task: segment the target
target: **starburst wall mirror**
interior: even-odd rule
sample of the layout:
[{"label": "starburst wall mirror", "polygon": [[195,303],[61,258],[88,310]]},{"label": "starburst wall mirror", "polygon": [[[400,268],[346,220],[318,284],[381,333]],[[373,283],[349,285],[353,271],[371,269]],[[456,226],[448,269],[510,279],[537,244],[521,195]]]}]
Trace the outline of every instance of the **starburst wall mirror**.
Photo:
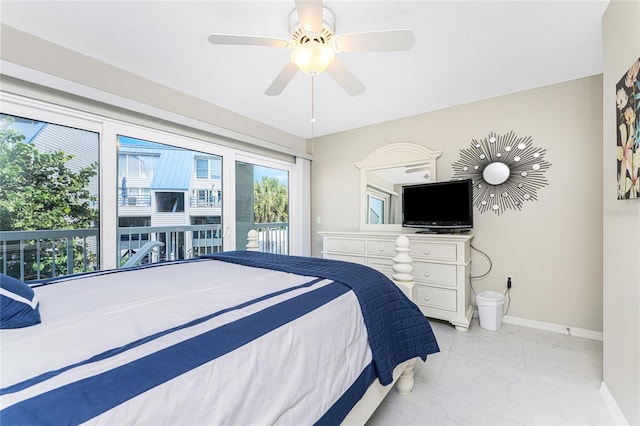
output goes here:
[{"label": "starburst wall mirror", "polygon": [[492,132],[484,139],[472,140],[470,148],[461,150],[460,159],[452,164],[454,171],[454,179],[471,179],[473,183],[473,202],[480,212],[492,211],[498,215],[508,209],[521,210],[526,201],[537,200],[537,190],[549,184],[544,174],[551,164],[544,159],[546,150],[533,146],[532,137],[519,137],[512,131],[504,135],[499,135]]}]

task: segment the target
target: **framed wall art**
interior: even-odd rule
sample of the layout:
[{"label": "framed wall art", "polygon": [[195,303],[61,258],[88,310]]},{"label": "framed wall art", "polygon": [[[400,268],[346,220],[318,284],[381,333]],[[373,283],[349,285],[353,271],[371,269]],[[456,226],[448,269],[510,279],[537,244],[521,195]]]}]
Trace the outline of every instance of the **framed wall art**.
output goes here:
[{"label": "framed wall art", "polygon": [[640,69],[640,58],[631,65],[627,72],[616,85],[616,104],[617,136],[616,140],[617,156],[617,196],[618,200],[640,198],[640,182],[639,178],[640,172],[640,81],[638,77]]}]

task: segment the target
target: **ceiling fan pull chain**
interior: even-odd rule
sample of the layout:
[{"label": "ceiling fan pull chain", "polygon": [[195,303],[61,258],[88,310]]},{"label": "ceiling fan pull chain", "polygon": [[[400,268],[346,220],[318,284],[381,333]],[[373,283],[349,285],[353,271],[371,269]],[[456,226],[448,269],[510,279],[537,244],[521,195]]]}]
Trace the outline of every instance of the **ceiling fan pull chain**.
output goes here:
[{"label": "ceiling fan pull chain", "polygon": [[311,124],[311,136],[313,139],[314,135],[314,125],[316,120],[315,115],[315,97],[314,92],[315,94],[314,88],[315,76],[311,74],[311,120],[310,118]]}]

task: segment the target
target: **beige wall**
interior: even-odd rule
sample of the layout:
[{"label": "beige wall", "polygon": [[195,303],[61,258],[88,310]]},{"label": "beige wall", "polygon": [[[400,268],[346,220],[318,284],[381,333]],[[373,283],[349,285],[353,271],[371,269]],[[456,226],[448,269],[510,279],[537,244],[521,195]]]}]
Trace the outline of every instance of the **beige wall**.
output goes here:
[{"label": "beige wall", "polygon": [[[510,210],[498,216],[492,212],[480,213],[475,209],[474,245],[488,254],[493,262],[493,270],[486,278],[472,282],[477,292],[487,289],[502,291],[506,290],[506,274],[513,276],[512,300],[509,315],[529,319],[597,331],[602,331],[602,126],[602,84],[601,75],[578,80],[344,132],[316,139],[313,144],[312,183],[312,249],[315,256],[320,256],[321,242],[316,231],[357,230],[359,226],[359,173],[354,164],[384,144],[402,141],[414,142],[434,150],[443,150],[438,163],[438,180],[448,180],[453,174],[451,164],[458,159],[460,150],[469,147],[472,139],[485,138],[491,131],[502,134],[512,130],[519,136],[531,136],[535,147],[547,149],[546,160],[553,164],[546,174],[550,185],[538,190],[538,201],[527,202],[521,211]],[[472,275],[479,275],[486,271],[487,262],[474,251],[472,259]]]},{"label": "beige wall", "polygon": [[629,424],[640,425],[640,199],[630,200],[617,200],[616,189],[616,147],[615,85],[626,72],[634,61],[640,57],[640,1],[612,1],[608,7],[603,20],[603,89],[604,97],[603,122],[603,150],[604,190],[603,194],[604,224],[604,382]]}]

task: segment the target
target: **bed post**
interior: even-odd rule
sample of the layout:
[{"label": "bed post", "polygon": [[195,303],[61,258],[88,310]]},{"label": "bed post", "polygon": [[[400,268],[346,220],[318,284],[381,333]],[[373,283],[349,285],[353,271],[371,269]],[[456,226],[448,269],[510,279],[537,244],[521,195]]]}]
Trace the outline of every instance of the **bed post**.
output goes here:
[{"label": "bed post", "polygon": [[409,254],[410,248],[410,241],[406,236],[402,235],[395,240],[395,250],[397,254],[393,259],[393,273],[392,277],[395,283],[405,294],[411,301],[415,301],[415,285],[413,273],[412,259]]},{"label": "bed post", "polygon": [[252,229],[248,232],[247,239],[248,241],[245,247],[247,251],[259,251],[258,237],[258,233],[256,230]]},{"label": "bed post", "polygon": [[[395,246],[395,250],[397,254],[393,259],[393,273],[392,278],[395,283],[412,302],[415,300],[415,285],[413,273],[412,259],[409,254],[410,248],[410,241],[406,236],[401,235],[396,239]],[[408,363],[398,380],[396,386],[397,392],[406,396],[411,392],[414,386],[414,366],[417,359],[411,359]]]}]

